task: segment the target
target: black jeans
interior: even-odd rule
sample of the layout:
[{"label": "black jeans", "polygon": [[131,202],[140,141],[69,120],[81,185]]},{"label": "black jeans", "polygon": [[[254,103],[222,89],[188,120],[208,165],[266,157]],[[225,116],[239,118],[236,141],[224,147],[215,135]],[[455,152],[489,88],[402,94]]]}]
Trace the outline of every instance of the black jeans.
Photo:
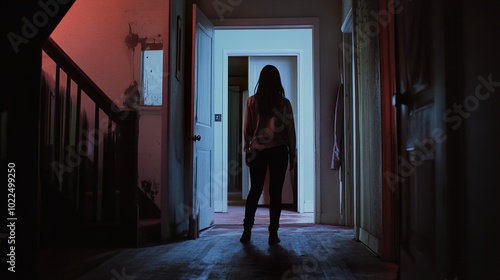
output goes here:
[{"label": "black jeans", "polygon": [[284,180],[288,163],[288,150],[286,145],[279,146],[256,151],[256,155],[250,167],[250,171],[251,187],[246,202],[244,224],[244,229],[251,229],[254,223],[254,219],[259,200],[262,193],[266,176],[268,165],[269,167],[270,178],[269,185],[270,205],[269,212],[270,220],[269,231],[276,231],[279,227],[279,221],[281,213],[282,203],[282,192]]}]

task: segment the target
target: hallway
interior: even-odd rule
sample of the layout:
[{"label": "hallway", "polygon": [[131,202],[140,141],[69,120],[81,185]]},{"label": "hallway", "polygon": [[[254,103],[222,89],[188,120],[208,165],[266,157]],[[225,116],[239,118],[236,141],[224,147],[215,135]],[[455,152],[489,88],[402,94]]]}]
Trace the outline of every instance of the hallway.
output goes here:
[{"label": "hallway", "polygon": [[398,265],[384,262],[374,255],[361,243],[353,240],[352,229],[326,225],[284,224],[280,229],[281,244],[269,247],[267,243],[267,225],[255,225],[251,243],[245,246],[239,242],[241,230],[239,225],[217,225],[200,233],[200,238],[193,240],[180,240],[165,244],[141,248],[131,248],[98,252],[90,248],[74,250],[62,249],[45,253],[47,257],[41,256],[42,279],[76,279],[80,280],[117,279],[153,280],[174,279],[373,279],[388,280],[397,278]]}]

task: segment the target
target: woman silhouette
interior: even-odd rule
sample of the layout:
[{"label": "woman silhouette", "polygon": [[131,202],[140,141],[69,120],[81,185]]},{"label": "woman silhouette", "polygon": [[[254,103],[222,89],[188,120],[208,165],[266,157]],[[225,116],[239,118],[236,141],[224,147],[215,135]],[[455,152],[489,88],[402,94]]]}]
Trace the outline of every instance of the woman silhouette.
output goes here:
[{"label": "woman silhouette", "polygon": [[268,244],[272,245],[280,242],[278,235],[279,221],[281,213],[282,191],[288,162],[291,169],[295,168],[296,160],[296,138],[293,113],[290,101],[286,98],[278,69],[271,65],[266,65],[261,71],[256,87],[255,94],[247,99],[244,126],[244,148],[246,152],[246,162],[250,169],[251,187],[246,201],[245,212],[245,217],[243,221],[244,230],[240,240],[243,244],[250,241],[253,224],[258,202],[263,190],[267,170],[269,166],[269,186],[270,204],[269,213],[270,219]]}]

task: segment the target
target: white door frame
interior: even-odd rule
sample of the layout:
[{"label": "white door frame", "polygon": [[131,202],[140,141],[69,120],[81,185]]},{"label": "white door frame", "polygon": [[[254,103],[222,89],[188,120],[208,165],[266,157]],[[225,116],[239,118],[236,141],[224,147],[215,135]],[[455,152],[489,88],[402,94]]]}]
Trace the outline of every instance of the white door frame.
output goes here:
[{"label": "white door frame", "polygon": [[[319,129],[320,112],[316,108],[320,108],[319,99],[320,88],[319,69],[320,69],[319,56],[319,18],[288,18],[276,19],[270,18],[268,19],[227,19],[223,21],[213,21],[214,29],[226,29],[230,30],[241,29],[294,29],[307,28],[312,30],[313,44],[312,48],[313,52],[313,73],[312,77],[313,89],[314,131],[315,135],[319,135]],[[231,52],[229,51],[224,53],[224,60],[227,63],[228,56],[241,55],[249,56],[268,55],[276,56],[281,55],[287,55],[298,56],[298,60],[301,53],[297,50],[291,50],[285,51],[281,50],[257,51],[249,51],[243,52]],[[314,160],[313,174],[314,182],[313,181],[314,190],[314,203],[315,223],[320,223],[320,188],[319,184],[320,173],[319,162]],[[314,159],[321,158],[320,157],[320,139],[315,136],[314,143]],[[227,196],[222,198],[223,204],[222,206],[223,212],[227,212]],[[222,184],[226,183],[227,189],[227,176],[222,175]],[[303,209],[299,202],[299,213]],[[301,194],[299,189],[298,197],[300,198]]]}]

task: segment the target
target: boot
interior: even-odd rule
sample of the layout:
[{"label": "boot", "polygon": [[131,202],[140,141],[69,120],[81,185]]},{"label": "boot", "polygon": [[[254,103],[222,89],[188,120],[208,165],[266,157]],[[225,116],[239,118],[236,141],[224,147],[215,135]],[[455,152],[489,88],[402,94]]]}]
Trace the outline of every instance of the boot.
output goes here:
[{"label": "boot", "polygon": [[251,230],[249,229],[244,229],[243,233],[240,239],[240,242],[243,243],[248,243],[251,239]]},{"label": "boot", "polygon": [[240,242],[244,243],[248,243],[251,239],[251,230],[253,226],[254,220],[248,219],[244,219],[243,224],[244,230],[242,235],[240,239]]},{"label": "boot", "polygon": [[269,231],[269,235],[268,244],[270,245],[274,245],[280,243],[280,240],[277,233],[277,230],[271,230]]}]

